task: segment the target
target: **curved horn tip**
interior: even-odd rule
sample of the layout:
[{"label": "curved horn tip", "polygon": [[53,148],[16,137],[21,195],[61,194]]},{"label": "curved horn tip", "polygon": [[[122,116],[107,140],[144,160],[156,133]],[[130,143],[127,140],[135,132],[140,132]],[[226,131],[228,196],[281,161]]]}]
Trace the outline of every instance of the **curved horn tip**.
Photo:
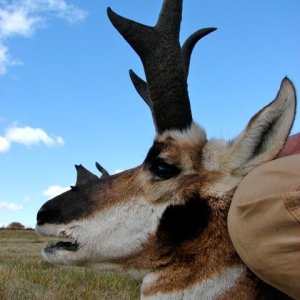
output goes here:
[{"label": "curved horn tip", "polygon": [[204,35],[207,35],[217,30],[219,28],[215,27],[208,27],[207,29],[206,27],[207,33]]},{"label": "curved horn tip", "polygon": [[208,27],[207,30],[211,32],[215,31],[219,28],[215,27]]},{"label": "curved horn tip", "polygon": [[131,69],[129,69],[129,76],[131,77],[135,77],[136,75],[136,73]]},{"label": "curved horn tip", "polygon": [[109,17],[113,14],[115,14],[113,10],[112,11],[111,7],[107,7],[107,14]]},{"label": "curved horn tip", "polygon": [[129,71],[130,80],[131,79],[134,85],[138,84],[139,86],[143,85],[143,88],[147,88],[147,83],[142,79],[131,69]]},{"label": "curved horn tip", "polygon": [[103,176],[109,176],[109,172],[97,162],[95,163],[96,167],[102,175]]},{"label": "curved horn tip", "polygon": [[207,35],[217,30],[217,28],[215,27],[209,27],[205,28],[202,28],[196,31],[191,35],[189,37],[186,41],[183,46],[183,48],[187,46],[191,47],[190,46],[190,44],[194,45],[194,44]]},{"label": "curved horn tip", "polygon": [[114,27],[118,26],[121,20],[128,20],[115,12],[109,7],[107,7],[107,15],[109,19],[113,25]]},{"label": "curved horn tip", "polygon": [[[129,74],[130,78],[139,79],[137,80],[142,80],[132,69],[129,69]],[[146,84],[146,83],[143,79],[144,83]]]},{"label": "curved horn tip", "polygon": [[132,82],[136,90],[140,96],[149,107],[152,110],[151,96],[150,95],[147,83],[141,78],[131,69],[129,71],[129,75]]},{"label": "curved horn tip", "polygon": [[132,69],[129,69],[129,76],[132,82],[134,83],[136,80],[138,76],[137,75]]},{"label": "curved horn tip", "polygon": [[203,34],[200,36],[204,36],[217,30],[219,28],[215,27],[205,27],[207,28],[202,28],[196,31],[194,34],[199,34],[199,33]]},{"label": "curved horn tip", "polygon": [[119,22],[119,20],[124,17],[122,17],[115,12],[109,7],[107,7],[107,15],[110,21],[115,28]]}]

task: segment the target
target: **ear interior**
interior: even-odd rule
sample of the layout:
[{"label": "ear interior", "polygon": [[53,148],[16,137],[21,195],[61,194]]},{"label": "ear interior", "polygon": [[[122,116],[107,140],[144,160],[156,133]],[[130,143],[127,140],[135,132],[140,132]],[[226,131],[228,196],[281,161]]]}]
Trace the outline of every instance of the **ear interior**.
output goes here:
[{"label": "ear interior", "polygon": [[233,168],[243,169],[246,173],[255,167],[263,163],[271,160],[275,158],[283,147],[293,124],[295,116],[296,102],[296,96],[295,89],[292,83],[288,78],[284,78],[281,84],[280,89],[275,99],[269,104],[252,117],[246,128],[231,144],[231,161]]}]

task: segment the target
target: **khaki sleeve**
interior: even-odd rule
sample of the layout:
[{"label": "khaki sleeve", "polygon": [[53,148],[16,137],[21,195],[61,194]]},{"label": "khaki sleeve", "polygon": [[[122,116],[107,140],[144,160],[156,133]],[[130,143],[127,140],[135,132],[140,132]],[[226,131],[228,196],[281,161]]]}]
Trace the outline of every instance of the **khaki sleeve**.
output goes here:
[{"label": "khaki sleeve", "polygon": [[229,233],[235,248],[241,258],[250,269],[261,279],[292,297],[296,299],[300,299],[300,155],[293,155],[272,161],[261,166],[246,176],[239,186],[234,195],[228,216],[228,227]]}]

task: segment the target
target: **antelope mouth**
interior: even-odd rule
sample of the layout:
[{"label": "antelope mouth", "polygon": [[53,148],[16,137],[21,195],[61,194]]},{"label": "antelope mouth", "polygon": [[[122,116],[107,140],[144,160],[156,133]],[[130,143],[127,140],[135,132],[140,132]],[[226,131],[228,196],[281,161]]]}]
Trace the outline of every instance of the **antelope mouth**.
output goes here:
[{"label": "antelope mouth", "polygon": [[51,254],[57,250],[73,251],[73,252],[77,251],[80,247],[80,244],[76,241],[59,241],[59,242],[52,244],[47,245],[43,250],[45,254],[47,253]]},{"label": "antelope mouth", "polygon": [[78,240],[74,231],[77,226],[68,226],[62,225],[48,224],[39,226],[38,224],[36,227],[36,232],[40,235],[44,237],[48,237],[52,239],[48,244],[42,251],[42,254],[47,261],[54,263],[62,264],[67,265],[71,265],[75,263],[80,255],[79,252],[83,245]]},{"label": "antelope mouth", "polygon": [[56,251],[63,251],[76,252],[80,247],[80,243],[70,235],[67,235],[65,231],[63,230],[58,233],[58,235],[52,235],[46,234],[42,232],[41,234],[45,236],[63,237],[63,240],[57,242],[49,243],[43,250],[43,251],[45,255],[49,254],[53,254]]}]

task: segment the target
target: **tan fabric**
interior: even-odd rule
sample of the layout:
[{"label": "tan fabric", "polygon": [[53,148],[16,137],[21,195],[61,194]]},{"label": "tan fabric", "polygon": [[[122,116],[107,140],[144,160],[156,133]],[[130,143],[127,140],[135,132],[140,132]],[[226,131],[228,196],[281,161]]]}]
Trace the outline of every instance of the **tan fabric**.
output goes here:
[{"label": "tan fabric", "polygon": [[235,248],[241,258],[250,269],[259,277],[266,282],[282,291],[295,299],[300,299],[300,155],[298,154],[275,160],[259,167],[245,177],[245,178],[239,186],[233,198],[228,217],[228,225],[229,233]]}]

